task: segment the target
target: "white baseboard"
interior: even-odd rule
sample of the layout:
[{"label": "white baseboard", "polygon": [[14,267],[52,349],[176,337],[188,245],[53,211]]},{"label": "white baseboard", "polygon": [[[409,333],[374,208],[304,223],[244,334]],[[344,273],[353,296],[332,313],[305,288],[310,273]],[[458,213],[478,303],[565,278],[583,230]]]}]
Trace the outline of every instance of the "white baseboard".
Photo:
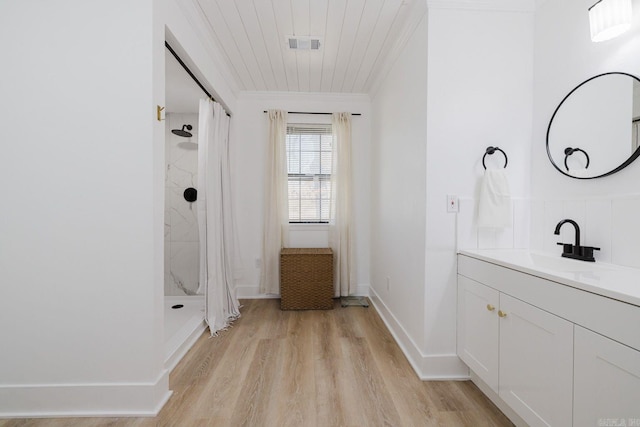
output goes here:
[{"label": "white baseboard", "polygon": [[407,358],[413,369],[421,380],[469,380],[469,371],[466,365],[460,360],[456,354],[434,354],[436,355],[423,354],[413,340],[407,333],[401,324],[376,293],[374,289],[370,288],[370,299],[374,307],[391,333],[397,343]]},{"label": "white baseboard", "polygon": [[172,393],[169,389],[169,370],[164,370],[156,382],[148,383],[69,384],[15,385],[0,385],[0,418],[88,417],[151,417],[156,416],[168,400]]},{"label": "white baseboard", "polygon": [[479,378],[475,373],[471,372],[471,380],[507,417],[513,423],[518,427],[527,427],[528,425],[520,416],[516,414],[514,410],[505,403],[499,396],[496,392],[491,389],[491,387]]},{"label": "white baseboard", "polygon": [[280,298],[280,294],[268,294],[260,293],[258,285],[239,285],[235,287],[236,294],[236,298],[241,299],[275,299]]},{"label": "white baseboard", "polygon": [[[236,297],[239,299],[275,299],[280,298],[280,294],[268,294],[260,293],[258,285],[239,285],[235,287],[236,293]],[[369,284],[360,284],[356,286],[356,291],[354,296],[362,296],[369,297]]]},{"label": "white baseboard", "polygon": [[[206,321],[202,320],[195,325],[186,325],[188,326],[192,326],[191,330],[188,334],[186,339],[182,340],[179,345],[173,345],[173,351],[165,358],[165,367],[170,373],[172,371],[205,331],[207,327]],[[178,337],[182,338],[183,334]]]}]

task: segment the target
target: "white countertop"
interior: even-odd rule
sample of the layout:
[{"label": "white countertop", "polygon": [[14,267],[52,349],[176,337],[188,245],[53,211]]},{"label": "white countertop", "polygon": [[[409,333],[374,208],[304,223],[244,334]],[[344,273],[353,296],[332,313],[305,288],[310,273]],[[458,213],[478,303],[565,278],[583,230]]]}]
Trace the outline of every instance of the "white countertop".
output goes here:
[{"label": "white countertop", "polygon": [[508,249],[474,249],[472,250],[460,250],[459,254],[471,257],[569,286],[625,302],[635,305],[640,307],[640,269],[598,262],[586,262],[526,250]]}]

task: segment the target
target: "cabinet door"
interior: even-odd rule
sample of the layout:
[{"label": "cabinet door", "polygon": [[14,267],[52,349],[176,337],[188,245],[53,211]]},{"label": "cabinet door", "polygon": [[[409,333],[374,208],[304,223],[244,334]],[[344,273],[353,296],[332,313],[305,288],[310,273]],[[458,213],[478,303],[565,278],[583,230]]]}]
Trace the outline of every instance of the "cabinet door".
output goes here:
[{"label": "cabinet door", "polygon": [[572,425],[573,350],[573,324],[547,312],[504,294],[500,294],[500,387],[499,396],[531,426],[553,426],[564,427]]},{"label": "cabinet door", "polygon": [[458,276],[458,315],[457,338],[457,352],[459,357],[486,383],[495,391],[498,392],[498,318],[497,314],[499,299],[498,291],[462,276]]},{"label": "cabinet door", "polygon": [[636,425],[640,426],[640,352],[610,339],[576,325],[575,329],[574,414],[574,425],[579,426],[586,425]]}]

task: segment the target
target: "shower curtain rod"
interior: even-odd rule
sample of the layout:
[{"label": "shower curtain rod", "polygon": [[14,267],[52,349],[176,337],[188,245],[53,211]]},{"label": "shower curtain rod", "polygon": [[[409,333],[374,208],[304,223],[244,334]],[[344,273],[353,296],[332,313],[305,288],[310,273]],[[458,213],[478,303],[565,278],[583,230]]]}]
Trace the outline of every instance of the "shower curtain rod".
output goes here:
[{"label": "shower curtain rod", "polygon": [[[334,113],[324,112],[288,112],[288,114],[300,114],[319,115],[331,115]],[[361,113],[351,113],[352,116],[361,116]],[[267,113],[269,111],[265,110],[264,109],[263,113]]]},{"label": "shower curtain rod", "polygon": [[[218,102],[214,98],[206,89],[188,67],[177,54],[168,43],[169,42],[165,41],[165,46],[179,63],[188,74],[200,88],[213,102]],[[231,117],[231,115],[225,110],[227,116]]]}]

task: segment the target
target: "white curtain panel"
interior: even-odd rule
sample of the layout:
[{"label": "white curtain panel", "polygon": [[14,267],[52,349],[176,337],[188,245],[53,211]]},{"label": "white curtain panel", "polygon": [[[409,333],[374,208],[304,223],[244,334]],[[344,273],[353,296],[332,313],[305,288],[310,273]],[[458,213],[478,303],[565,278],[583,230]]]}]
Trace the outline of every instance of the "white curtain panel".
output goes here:
[{"label": "white curtain panel", "polygon": [[332,118],[333,145],[332,194],[333,202],[331,208],[331,215],[329,223],[329,244],[334,253],[334,289],[336,297],[352,295],[355,291],[355,268],[353,240],[352,205],[352,198],[351,139],[351,113],[333,113]]},{"label": "white curtain panel", "polygon": [[198,192],[197,207],[200,243],[200,277],[198,293],[205,293],[205,319],[212,335],[229,326],[232,321],[240,316],[239,305],[233,290],[232,259],[234,252],[234,237],[231,192],[231,180],[229,162],[229,119],[221,104],[208,100],[200,100],[199,111],[198,146]]},{"label": "white curtain panel", "polygon": [[279,266],[280,250],[288,245],[289,230],[288,217],[288,172],[286,160],[286,140],[287,112],[280,110],[268,110],[269,125],[268,144],[266,155],[267,160],[265,171],[265,198],[262,255],[260,286],[260,292],[268,294],[279,294],[280,270]]}]

